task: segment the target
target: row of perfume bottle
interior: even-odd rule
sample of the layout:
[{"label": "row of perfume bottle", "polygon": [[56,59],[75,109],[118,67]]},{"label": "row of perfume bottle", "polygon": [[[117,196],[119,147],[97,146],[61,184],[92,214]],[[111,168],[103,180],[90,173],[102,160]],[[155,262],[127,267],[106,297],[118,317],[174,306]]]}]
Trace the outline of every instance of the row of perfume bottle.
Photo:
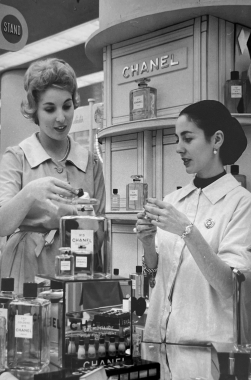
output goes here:
[{"label": "row of perfume bottle", "polygon": [[[143,179],[143,175],[132,175],[133,182],[126,185],[126,202],[125,206],[127,211],[142,210],[146,202],[148,195],[148,185],[140,181]],[[113,193],[111,197],[111,211],[117,211],[123,208],[122,200],[119,193],[118,194],[118,189],[113,189]]]},{"label": "row of perfume bottle", "polygon": [[14,292],[14,278],[3,278],[1,281],[0,306],[0,363],[1,369],[7,368],[11,369],[37,371],[50,363],[50,335],[51,301],[37,297],[37,283],[23,283],[23,294],[16,295]]},{"label": "row of perfume bottle", "polygon": [[[141,78],[135,81],[138,85],[138,88],[131,90],[129,96],[129,104],[130,112],[129,117],[130,121],[145,119],[157,118],[157,89],[149,86],[150,78]],[[251,99],[251,84],[249,78],[241,79],[238,71],[230,71],[230,79],[226,81],[225,88],[225,97],[224,102],[226,106],[231,113],[248,113],[248,104]]]},{"label": "row of perfume bottle", "polygon": [[[148,186],[146,183],[142,183],[141,180],[144,177],[141,175],[134,175],[130,177],[133,178],[133,182],[126,186],[126,204],[125,206],[127,211],[142,210],[147,200],[148,194]],[[118,189],[114,189],[111,198],[111,211],[118,211],[124,208]],[[246,177],[239,173],[239,165],[231,165],[230,170],[231,168],[231,174],[234,175],[236,179],[240,182],[243,187],[246,187]]]},{"label": "row of perfume bottle", "polygon": [[89,251],[85,249],[77,249],[73,250],[69,247],[59,247],[59,254],[55,258],[55,277],[59,279],[72,279],[76,276],[77,278],[89,276],[93,276],[94,270],[94,264],[93,251]]},{"label": "row of perfume bottle", "polygon": [[89,359],[110,357],[119,356],[125,356],[127,346],[124,337],[110,336],[112,337],[100,337],[98,341],[93,337],[87,338],[75,336],[70,336],[72,337],[66,338],[66,354],[73,355],[80,359]]}]

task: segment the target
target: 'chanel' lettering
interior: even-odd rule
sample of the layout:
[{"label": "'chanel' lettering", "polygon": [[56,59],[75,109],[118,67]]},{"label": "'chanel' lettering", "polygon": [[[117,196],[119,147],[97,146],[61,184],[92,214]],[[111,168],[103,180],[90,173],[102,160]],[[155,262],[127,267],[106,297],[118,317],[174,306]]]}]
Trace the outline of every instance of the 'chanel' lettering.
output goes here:
[{"label": "'chanel' lettering", "polygon": [[145,73],[153,72],[155,70],[159,70],[174,66],[179,65],[179,61],[175,60],[174,54],[169,54],[159,57],[154,58],[156,59],[150,59],[149,62],[145,61],[141,63],[136,63],[129,66],[125,66],[122,71],[122,73],[123,77],[127,79],[128,78],[133,77],[144,74]]}]

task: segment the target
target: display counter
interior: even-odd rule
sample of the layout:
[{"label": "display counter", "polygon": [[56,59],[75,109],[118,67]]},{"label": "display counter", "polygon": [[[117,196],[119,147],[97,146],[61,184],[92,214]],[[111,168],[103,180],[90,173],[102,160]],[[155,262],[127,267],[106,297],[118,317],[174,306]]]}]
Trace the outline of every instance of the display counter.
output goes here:
[{"label": "display counter", "polygon": [[[126,380],[144,378],[150,379],[173,380],[189,379],[198,380],[222,380],[229,379],[248,380],[250,377],[250,367],[249,369],[250,355],[248,352],[244,353],[231,353],[231,346],[220,344],[207,344],[201,345],[194,343],[184,345],[178,344],[170,344],[150,343],[142,342],[141,347],[141,358],[134,358],[127,362],[127,367],[119,365],[113,367],[108,365],[105,367],[107,376],[113,379]],[[18,373],[19,379],[50,380],[57,380],[66,379],[68,380],[79,379],[86,373],[84,369],[76,371],[68,369],[58,369],[54,365],[50,365],[40,373],[33,376],[25,371],[22,378]]]}]

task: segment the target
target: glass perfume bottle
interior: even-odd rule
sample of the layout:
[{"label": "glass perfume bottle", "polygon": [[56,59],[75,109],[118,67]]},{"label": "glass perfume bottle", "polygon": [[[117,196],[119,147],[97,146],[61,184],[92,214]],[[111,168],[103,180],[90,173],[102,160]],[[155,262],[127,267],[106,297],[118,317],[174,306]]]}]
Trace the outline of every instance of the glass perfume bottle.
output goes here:
[{"label": "glass perfume bottle", "polygon": [[108,349],[108,355],[111,356],[116,356],[116,352],[115,337],[110,337]]},{"label": "glass perfume bottle", "polygon": [[[65,216],[60,219],[60,232],[61,246],[66,248],[70,246],[72,253],[84,249],[86,256],[86,263],[79,263],[77,270],[78,274],[81,270],[86,275],[86,273],[92,275],[92,273],[102,276],[104,275],[102,266],[98,265],[98,260],[94,261],[94,257],[100,257],[103,253],[103,247],[105,232],[105,218],[100,216],[97,217],[93,215],[78,215],[74,216]],[[75,260],[76,262],[76,256],[74,253]],[[84,265],[88,265],[85,268]]]},{"label": "glass perfume bottle", "polygon": [[74,275],[78,277],[84,276],[84,277],[88,276],[86,275],[93,276],[93,253],[92,251],[87,249],[83,246],[83,248],[75,250],[72,251],[74,258]]},{"label": "glass perfume bottle", "polygon": [[98,355],[99,358],[103,357],[101,358],[106,357],[106,351],[105,340],[102,336],[99,340]]},{"label": "glass perfume bottle", "polygon": [[142,175],[132,175],[131,178],[133,178],[133,182],[127,185],[126,188],[126,210],[142,210],[146,202],[146,200],[148,196],[148,186],[146,183],[142,183],[141,181]]},{"label": "glass perfume bottle", "polygon": [[246,176],[241,174],[239,174],[239,165],[231,165],[230,169],[231,173],[235,178],[238,182],[240,182],[242,186],[246,188]]},{"label": "glass perfume bottle", "polygon": [[136,266],[136,273],[133,273],[129,275],[130,279],[132,279],[132,296],[137,298],[138,299],[139,297],[143,297],[143,288],[144,280],[142,270],[142,266]]},{"label": "glass perfume bottle", "polygon": [[38,297],[47,299],[51,301],[51,315],[50,338],[50,347],[51,363],[52,361],[56,364],[58,364],[59,348],[59,330],[62,325],[62,321],[60,321],[61,316],[59,312],[59,302],[63,297],[64,293],[63,292],[63,285],[61,281],[57,281],[51,280],[50,289],[39,293]]},{"label": "glass perfume bottle", "polygon": [[157,105],[156,107],[157,99],[157,90],[154,88],[148,87],[147,83],[150,82],[150,78],[142,78],[134,82],[138,83],[138,88],[130,91],[130,96],[129,94],[130,102],[130,121],[138,120],[142,119],[157,118]]},{"label": "glass perfume bottle", "polygon": [[77,355],[78,359],[85,359],[86,353],[85,349],[85,345],[84,338],[82,337],[80,337],[79,342],[78,350]]},{"label": "glass perfume bottle", "polygon": [[225,104],[228,109],[231,113],[245,113],[246,111],[246,83],[240,79],[239,78],[239,72],[237,71],[231,71],[230,76],[230,80],[226,80],[225,91]]},{"label": "glass perfume bottle", "polygon": [[2,316],[0,316],[0,373],[5,370],[6,348],[6,318]]},{"label": "glass perfume bottle", "polygon": [[49,364],[50,358],[50,323],[51,301],[37,297],[37,283],[23,283],[23,297],[16,298],[10,302],[8,309],[9,316],[8,325],[8,331],[13,333],[14,339],[10,338],[8,333],[8,351],[7,364],[10,369],[35,371],[34,372],[41,370],[44,367]]},{"label": "glass perfume bottle", "polygon": [[87,356],[91,359],[91,358],[95,358],[96,357],[96,353],[95,342],[94,338],[90,338],[89,343]]},{"label": "glass perfume bottle", "polygon": [[71,248],[67,247],[63,247],[59,248],[59,253],[55,258],[55,277],[59,279],[73,279],[74,277],[74,258],[71,251]]},{"label": "glass perfume bottle", "polygon": [[113,192],[111,200],[111,210],[118,211],[120,208],[120,195],[118,193],[118,189],[113,189]]},{"label": "glass perfume bottle", "polygon": [[8,321],[8,307],[9,303],[17,296],[14,293],[14,278],[2,278],[1,281],[0,303],[0,316],[2,316],[6,318],[6,321]]}]

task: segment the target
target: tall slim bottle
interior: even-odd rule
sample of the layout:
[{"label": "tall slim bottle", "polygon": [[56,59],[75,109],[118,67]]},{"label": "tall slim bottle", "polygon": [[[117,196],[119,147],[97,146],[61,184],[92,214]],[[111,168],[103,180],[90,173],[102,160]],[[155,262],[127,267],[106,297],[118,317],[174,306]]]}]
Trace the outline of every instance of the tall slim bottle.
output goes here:
[{"label": "tall slim bottle", "polygon": [[230,76],[230,80],[226,80],[225,91],[225,104],[228,109],[231,113],[245,113],[246,111],[246,83],[242,81],[239,77],[239,72],[237,71],[231,71]]},{"label": "tall slim bottle", "polygon": [[14,336],[14,340],[8,340],[8,350],[7,363],[9,368],[19,370],[21,371],[25,369],[31,371],[37,372],[50,363],[50,321],[51,301],[37,297],[37,283],[23,283],[23,297],[17,298],[10,302],[8,309],[9,316],[8,329]]}]

